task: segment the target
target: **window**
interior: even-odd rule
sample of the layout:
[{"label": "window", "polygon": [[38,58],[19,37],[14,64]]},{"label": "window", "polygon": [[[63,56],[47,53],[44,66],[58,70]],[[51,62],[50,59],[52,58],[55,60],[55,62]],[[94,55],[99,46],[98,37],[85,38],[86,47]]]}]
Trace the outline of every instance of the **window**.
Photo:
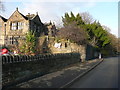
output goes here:
[{"label": "window", "polygon": [[40,27],[38,25],[37,30],[39,33],[40,31]]},{"label": "window", "polygon": [[18,29],[23,29],[23,23],[22,22],[18,22]]},{"label": "window", "polygon": [[17,38],[13,36],[12,36],[10,37],[9,38],[9,43],[12,44],[18,44]]},{"label": "window", "polygon": [[10,44],[13,44],[13,37],[10,37]]},{"label": "window", "polygon": [[34,23],[34,30],[36,33],[36,25]]},{"label": "window", "polygon": [[67,47],[67,43],[65,43],[65,49]]},{"label": "window", "polygon": [[11,30],[17,30],[17,22],[13,22],[15,23],[12,23]]},{"label": "window", "polygon": [[23,29],[23,23],[21,22],[13,22],[11,26],[11,30],[16,30],[19,29],[17,30]]}]

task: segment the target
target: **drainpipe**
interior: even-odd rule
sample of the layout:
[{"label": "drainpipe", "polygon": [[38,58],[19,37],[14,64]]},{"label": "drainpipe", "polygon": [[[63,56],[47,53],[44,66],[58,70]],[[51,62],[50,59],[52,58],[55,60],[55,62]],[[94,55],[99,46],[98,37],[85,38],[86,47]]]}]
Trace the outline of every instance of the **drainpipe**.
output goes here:
[{"label": "drainpipe", "polygon": [[6,24],[4,24],[4,31],[5,29],[4,34],[4,46],[6,46]]}]

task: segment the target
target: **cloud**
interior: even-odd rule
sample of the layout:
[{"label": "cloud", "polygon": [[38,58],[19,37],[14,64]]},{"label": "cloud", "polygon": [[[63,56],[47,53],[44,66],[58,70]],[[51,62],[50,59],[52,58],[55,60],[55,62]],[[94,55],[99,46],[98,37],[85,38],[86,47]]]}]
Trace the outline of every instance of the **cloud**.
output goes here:
[{"label": "cloud", "polygon": [[[11,2],[16,2],[21,3],[23,4],[22,9],[20,6],[20,12],[21,10],[24,15],[25,15],[29,13],[34,13],[38,12],[39,15],[43,23],[44,22],[49,22],[50,20],[54,22],[56,23],[54,24],[62,24],[62,15],[63,17],[65,12],[69,12],[71,11],[76,14],[79,13],[80,13],[82,7],[89,8],[93,7],[97,4],[95,3],[99,1],[103,1],[103,0],[96,0],[98,1],[92,0],[16,0],[18,1],[14,0],[4,0],[2,1]],[[112,0],[104,0],[104,3],[106,1],[114,1]]]},{"label": "cloud", "polygon": [[35,1],[37,2],[34,2],[34,0],[30,0],[29,2],[23,1],[22,3],[24,7],[22,11],[25,15],[28,13],[34,13],[38,12],[39,15],[43,23],[44,22],[49,22],[51,20],[52,22],[56,22],[54,23],[58,25],[60,24],[61,26],[62,22],[62,16],[64,16],[65,12],[71,12],[71,11],[76,14],[77,13],[79,13],[82,6],[83,7],[89,8],[95,6],[95,2],[86,2],[88,3],[84,2],[78,2],[80,3],[76,2],[71,2],[73,3],[69,2],[42,2],[43,0],[42,1],[36,0]]},{"label": "cloud", "polygon": [[56,3],[45,3],[41,2],[37,3],[33,2],[35,3],[24,3],[25,8],[23,9],[23,13],[27,14],[28,13],[34,13],[38,12],[38,13],[40,17],[43,22],[47,22],[51,20],[54,21],[58,18],[60,18],[60,15],[59,14],[61,11],[58,4],[58,7]]}]

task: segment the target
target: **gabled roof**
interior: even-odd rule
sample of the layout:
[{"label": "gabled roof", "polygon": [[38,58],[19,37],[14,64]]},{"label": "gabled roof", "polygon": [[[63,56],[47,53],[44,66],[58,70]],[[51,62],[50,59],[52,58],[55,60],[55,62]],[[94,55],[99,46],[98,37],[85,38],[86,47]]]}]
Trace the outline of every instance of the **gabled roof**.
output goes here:
[{"label": "gabled roof", "polygon": [[10,19],[12,15],[16,12],[18,12],[24,19],[28,20],[28,18],[18,11],[18,8],[16,8],[16,11],[8,18]]},{"label": "gabled roof", "polygon": [[17,12],[18,13],[26,20],[30,20],[34,21],[34,19],[38,17],[40,22],[41,22],[40,17],[39,19],[38,13],[34,14],[27,13],[29,14],[25,16],[17,10],[19,9],[17,7],[16,10],[9,18],[10,19],[11,18],[13,14]]},{"label": "gabled roof", "polygon": [[24,16],[21,12],[20,14],[27,20],[28,20],[28,17]]},{"label": "gabled roof", "polygon": [[0,15],[0,18],[5,22],[8,20]]}]

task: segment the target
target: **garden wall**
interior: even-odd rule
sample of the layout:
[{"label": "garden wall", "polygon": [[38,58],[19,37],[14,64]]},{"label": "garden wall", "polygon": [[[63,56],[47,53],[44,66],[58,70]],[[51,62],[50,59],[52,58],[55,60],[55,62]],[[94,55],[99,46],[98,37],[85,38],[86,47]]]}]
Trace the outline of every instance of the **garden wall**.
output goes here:
[{"label": "garden wall", "polygon": [[53,72],[65,67],[65,66],[76,63],[80,62],[80,54],[78,53],[67,53],[63,54],[50,54],[44,55],[28,56],[25,55],[21,56],[17,55],[15,56],[0,56],[1,57],[2,57],[2,82],[3,88],[6,88],[10,86],[14,86],[14,85],[28,80],[39,76],[45,75],[45,74]]}]

